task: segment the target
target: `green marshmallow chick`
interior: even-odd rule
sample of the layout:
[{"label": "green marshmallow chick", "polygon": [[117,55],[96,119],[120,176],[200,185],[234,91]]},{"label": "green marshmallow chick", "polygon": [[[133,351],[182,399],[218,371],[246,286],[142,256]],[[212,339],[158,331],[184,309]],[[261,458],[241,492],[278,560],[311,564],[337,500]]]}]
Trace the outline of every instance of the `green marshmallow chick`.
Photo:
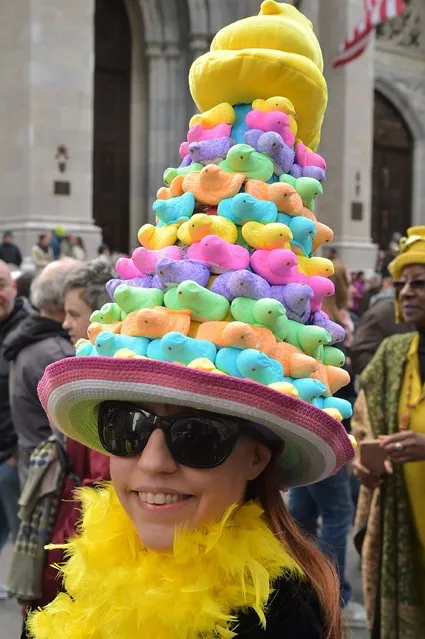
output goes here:
[{"label": "green marshmallow chick", "polygon": [[244,144],[236,144],[228,152],[226,159],[219,163],[219,167],[223,170],[229,172],[234,172],[245,173],[247,179],[255,179],[267,182],[272,176],[274,172],[274,165],[272,160],[265,154],[255,151],[250,145]]},{"label": "green marshmallow chick", "polygon": [[141,310],[147,308],[152,308],[163,305],[164,297],[163,292],[159,289],[154,288],[148,289],[136,287],[132,287],[121,283],[114,292],[114,298],[117,304],[125,313],[129,313]]},{"label": "green marshmallow chick", "polygon": [[230,304],[228,300],[221,295],[215,293],[203,287],[196,282],[191,280],[186,280],[178,286],[171,289],[165,293],[164,300],[165,306],[174,310],[183,310],[188,309],[192,311],[192,320],[200,322],[214,320],[221,321],[225,319],[230,308]]},{"label": "green marshmallow chick", "polygon": [[303,325],[287,318],[285,309],[281,303],[271,298],[264,298],[260,300],[255,300],[247,298],[235,298],[231,305],[231,314],[238,321],[244,321],[255,325],[269,328],[279,340],[285,341],[318,360],[322,361],[325,357],[323,347],[330,343],[331,337],[328,331],[320,327]]}]

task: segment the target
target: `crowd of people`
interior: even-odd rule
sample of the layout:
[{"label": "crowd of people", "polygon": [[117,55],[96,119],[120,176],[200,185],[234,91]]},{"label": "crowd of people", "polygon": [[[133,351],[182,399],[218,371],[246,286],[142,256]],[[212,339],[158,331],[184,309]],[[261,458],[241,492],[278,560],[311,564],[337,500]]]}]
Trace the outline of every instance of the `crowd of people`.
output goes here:
[{"label": "crowd of people", "polygon": [[[0,261],[0,545],[0,552],[9,539],[16,543],[7,591],[28,608],[46,604],[56,596],[59,587],[53,564],[63,561],[62,553],[57,551],[45,552],[46,541],[61,543],[74,534],[79,512],[73,500],[75,486],[88,485],[109,477],[109,465],[106,457],[54,433],[37,396],[37,386],[47,366],[52,363],[75,355],[74,345],[80,338],[86,338],[92,312],[108,301],[104,284],[114,276],[112,265],[102,258],[87,263],[69,256],[47,263],[33,278],[23,295],[18,294],[19,279],[14,281],[10,268],[4,261]],[[3,586],[0,590],[0,598],[7,597]]]},{"label": "crowd of people", "polygon": [[[343,424],[361,442],[374,443],[372,462],[362,455],[365,448],[360,445],[354,462],[330,477],[312,485],[289,489],[288,510],[308,539],[317,540],[320,549],[332,560],[337,569],[341,607],[350,627],[369,627],[372,639],[405,639],[411,628],[424,629],[425,606],[425,534],[422,492],[425,469],[425,424],[423,383],[425,378],[425,229],[414,229],[402,241],[400,253],[391,246],[391,259],[380,255],[378,271],[351,273],[333,250],[335,296],[325,299],[323,309],[331,320],[343,326],[346,336],[343,348],[352,382],[338,393],[354,405],[354,417]],[[75,534],[80,512],[73,490],[111,478],[108,457],[54,430],[38,398],[37,387],[48,364],[74,357],[77,341],[87,336],[91,313],[109,301],[104,285],[115,275],[110,261],[100,258],[87,262],[83,246],[58,230],[41,235],[32,253],[37,272],[14,280],[11,266],[23,260],[11,234],[5,233],[0,262],[0,550],[10,539],[15,543],[9,582],[0,589],[0,597],[15,596],[27,613],[51,602],[62,588],[56,568],[64,559],[63,543]],[[354,525],[355,543],[360,554],[367,619],[363,606],[353,600],[346,572],[347,544]],[[303,543],[294,527],[292,542],[299,551]],[[66,246],[80,248],[81,252],[68,253]],[[282,515],[285,526],[292,530],[286,515]],[[53,543],[57,547],[46,550],[46,543]]]}]

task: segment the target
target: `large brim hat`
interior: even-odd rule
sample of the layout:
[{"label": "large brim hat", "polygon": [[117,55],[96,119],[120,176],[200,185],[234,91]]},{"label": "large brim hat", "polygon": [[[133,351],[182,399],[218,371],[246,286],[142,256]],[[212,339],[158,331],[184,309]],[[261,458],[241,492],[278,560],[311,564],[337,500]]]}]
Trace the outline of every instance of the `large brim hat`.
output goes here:
[{"label": "large brim hat", "polygon": [[99,439],[97,424],[97,413],[100,402],[114,400],[140,404],[152,402],[183,406],[241,418],[265,427],[284,443],[285,449],[281,464],[281,482],[286,488],[314,483],[334,473],[353,457],[353,448],[343,426],[323,411],[307,403],[252,381],[205,372],[169,363],[146,359],[120,359],[101,357],[76,357],[63,360],[48,367],[39,385],[40,400],[53,425],[66,435],[90,448],[106,454]]},{"label": "large brim hat", "polygon": [[403,270],[407,266],[417,264],[425,264],[425,226],[417,226],[411,227],[407,230],[407,237],[402,237],[399,246],[399,253],[395,259],[389,264],[388,268],[391,274],[396,280],[400,278]]}]

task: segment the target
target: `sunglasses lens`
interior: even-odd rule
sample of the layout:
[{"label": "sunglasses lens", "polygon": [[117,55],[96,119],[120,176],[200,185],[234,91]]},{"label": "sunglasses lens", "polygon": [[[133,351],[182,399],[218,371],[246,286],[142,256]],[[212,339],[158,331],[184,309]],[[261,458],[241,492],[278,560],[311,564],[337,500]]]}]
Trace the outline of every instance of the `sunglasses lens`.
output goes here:
[{"label": "sunglasses lens", "polygon": [[425,280],[413,280],[408,282],[402,281],[395,281],[393,284],[396,294],[400,294],[403,289],[408,285],[414,291],[424,290],[425,288]]},{"label": "sunglasses lens", "polygon": [[102,444],[109,453],[116,456],[129,457],[136,455],[141,452],[146,445],[154,427],[153,417],[149,413],[145,413],[136,407],[122,406],[113,406],[103,405],[100,410],[98,424],[99,437]]},{"label": "sunglasses lens", "polygon": [[239,430],[236,425],[228,424],[215,419],[209,419],[203,416],[186,416],[173,421],[168,434],[170,451],[177,462],[187,466],[199,468],[211,468],[217,466],[225,461],[232,451],[238,438]]},{"label": "sunglasses lens", "polygon": [[413,280],[410,284],[413,290],[423,290],[425,287],[425,280]]}]

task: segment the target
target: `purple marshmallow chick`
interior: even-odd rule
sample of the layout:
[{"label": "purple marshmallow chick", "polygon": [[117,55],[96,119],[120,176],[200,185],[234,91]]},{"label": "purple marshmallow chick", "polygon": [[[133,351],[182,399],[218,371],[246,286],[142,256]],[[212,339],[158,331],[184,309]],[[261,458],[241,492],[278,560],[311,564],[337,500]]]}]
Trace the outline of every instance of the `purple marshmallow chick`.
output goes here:
[{"label": "purple marshmallow chick", "polygon": [[180,165],[179,164],[179,168],[183,168],[189,166],[193,162],[192,158],[190,154],[187,154],[183,159]]},{"label": "purple marshmallow chick", "polygon": [[291,176],[297,179],[303,177],[303,171],[302,167],[295,163],[294,163],[291,168],[290,173]]},{"label": "purple marshmallow chick", "polygon": [[309,321],[311,313],[311,299],[314,295],[313,291],[308,285],[297,283],[290,283],[290,284],[271,287],[271,297],[281,302],[284,306],[287,312],[288,319],[296,321],[300,323],[305,324]]},{"label": "purple marshmallow chick", "polygon": [[329,319],[326,313],[322,311],[316,311],[311,315],[310,320],[310,324],[324,328],[331,334],[331,339],[330,346],[338,343],[343,343],[345,339],[345,330],[338,324]]},{"label": "purple marshmallow chick", "polygon": [[153,278],[152,287],[164,290],[174,287],[187,280],[193,280],[201,286],[206,287],[209,281],[210,275],[210,270],[206,264],[196,260],[184,259],[186,260],[176,260],[164,257],[157,261],[155,271],[155,275]]},{"label": "purple marshmallow chick", "polygon": [[323,182],[326,181],[326,172],[323,168],[312,166],[307,166],[302,169],[302,177],[308,177],[313,178],[319,181],[319,182]]},{"label": "purple marshmallow chick", "polygon": [[153,276],[142,276],[127,280],[117,279],[113,279],[109,280],[106,284],[106,290],[110,298],[115,301],[114,297],[114,293],[117,288],[122,284],[133,287],[140,288],[152,288]]},{"label": "purple marshmallow chick", "polygon": [[193,162],[206,164],[211,163],[217,163],[225,159],[229,150],[233,145],[233,140],[229,137],[221,137],[214,139],[191,142],[189,145],[189,151]]},{"label": "purple marshmallow chick", "polygon": [[259,129],[249,129],[249,130],[245,132],[244,137],[245,143],[249,145],[255,149],[256,151],[260,150],[257,148],[258,140],[264,133],[265,132]]},{"label": "purple marshmallow chick", "polygon": [[218,276],[213,283],[211,287],[211,291],[221,295],[230,301],[238,297],[245,297],[257,300],[270,296],[270,286],[264,278],[242,268],[241,270],[228,272]]},{"label": "purple marshmallow chick", "polygon": [[281,175],[284,173],[289,173],[294,162],[295,156],[295,151],[284,142],[282,137],[277,132],[267,132],[261,135],[257,143],[257,150],[269,156],[273,160],[275,167],[275,175]]}]

